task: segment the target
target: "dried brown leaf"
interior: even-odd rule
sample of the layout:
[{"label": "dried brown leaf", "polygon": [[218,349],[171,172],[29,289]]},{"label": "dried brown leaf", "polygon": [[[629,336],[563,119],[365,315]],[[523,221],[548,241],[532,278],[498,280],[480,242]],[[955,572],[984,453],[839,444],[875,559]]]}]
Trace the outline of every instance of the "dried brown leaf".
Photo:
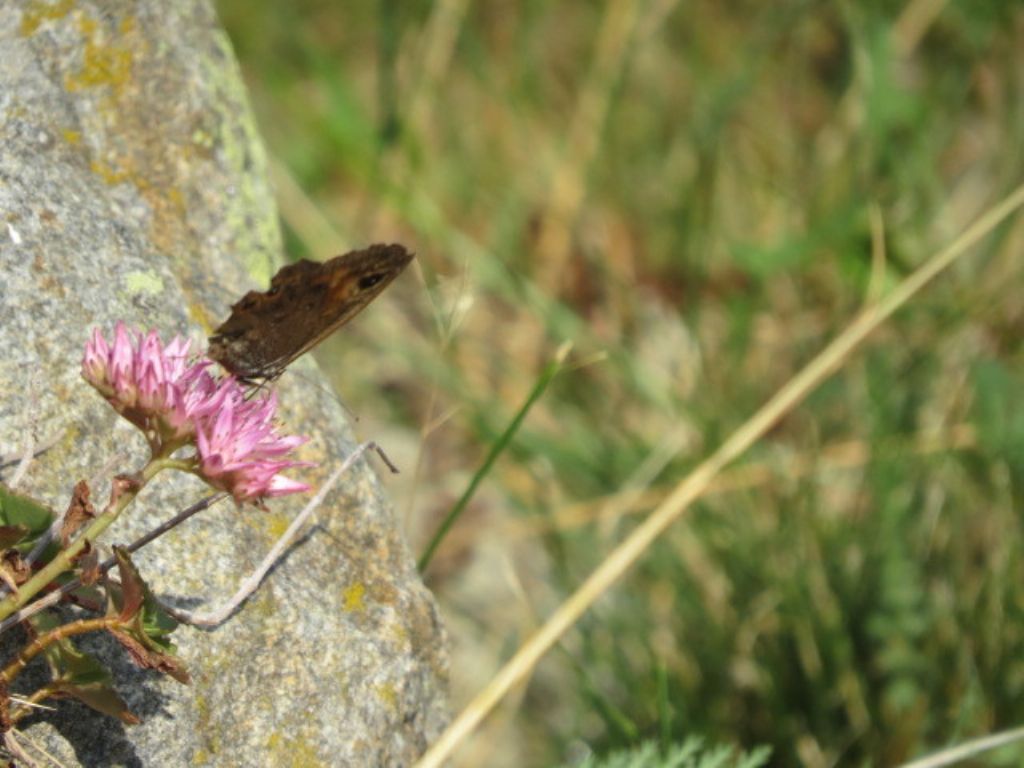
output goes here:
[{"label": "dried brown leaf", "polygon": [[134,618],[143,607],[146,587],[137,569],[132,562],[128,553],[124,548],[115,547],[114,552],[118,567],[121,585],[121,596],[120,617],[121,621],[128,621]]},{"label": "dried brown leaf", "polygon": [[90,501],[90,490],[85,480],[81,480],[75,485],[69,505],[65,514],[60,534],[61,543],[66,546],[77,531],[96,516],[96,512]]},{"label": "dried brown leaf", "polygon": [[83,586],[88,586],[97,583],[103,574],[100,568],[99,553],[97,549],[93,546],[91,542],[87,541],[81,553],[75,559],[76,565],[81,569],[79,578]]},{"label": "dried brown leaf", "polygon": [[16,549],[9,549],[4,551],[0,557],[0,577],[7,583],[16,587],[24,582],[31,576],[32,572],[31,566],[24,560],[20,552]]},{"label": "dried brown leaf", "polygon": [[111,486],[111,491],[110,504],[113,505],[124,493],[141,488],[141,481],[139,477],[135,475],[125,475],[121,474],[114,477]]},{"label": "dried brown leaf", "polygon": [[190,684],[190,677],[183,663],[175,657],[151,650],[136,638],[126,631],[111,629],[110,631],[125,648],[135,663],[142,668],[157,670],[174,678],[184,684]]}]

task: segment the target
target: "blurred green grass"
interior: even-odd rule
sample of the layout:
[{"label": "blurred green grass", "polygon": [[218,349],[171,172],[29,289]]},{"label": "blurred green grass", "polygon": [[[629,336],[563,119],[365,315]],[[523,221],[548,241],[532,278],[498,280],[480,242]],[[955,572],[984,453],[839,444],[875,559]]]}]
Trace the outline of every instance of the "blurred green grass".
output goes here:
[{"label": "blurred green grass", "polygon": [[[324,257],[349,245],[398,239],[419,252],[420,280],[403,279],[319,357],[363,424],[402,464],[407,485],[393,487],[417,554],[565,339],[576,350],[487,478],[427,573],[453,634],[453,706],[456,710],[662,494],[844,326],[865,301],[887,289],[1024,178],[1024,3],[985,1],[778,2],[428,3],[220,2],[217,8],[237,50],[275,166],[290,252]],[[1015,220],[924,293],[750,454],[734,480],[691,511],[540,667],[529,687],[458,756],[462,765],[545,765],[615,750],[649,739],[680,742],[693,734],[749,748],[768,743],[778,765],[888,764],[1024,721],[1024,603],[1021,522],[1024,469],[1022,225]],[[1009,748],[990,764],[1018,764],[1024,750]]]}]

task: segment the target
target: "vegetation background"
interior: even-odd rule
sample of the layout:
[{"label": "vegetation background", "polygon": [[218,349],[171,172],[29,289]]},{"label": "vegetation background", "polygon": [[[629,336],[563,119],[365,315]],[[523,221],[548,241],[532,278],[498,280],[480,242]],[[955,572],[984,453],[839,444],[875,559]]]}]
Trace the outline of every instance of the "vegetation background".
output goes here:
[{"label": "vegetation background", "polygon": [[[218,0],[219,12],[236,48],[272,159],[290,255],[322,257],[376,241],[401,241],[418,253],[417,268],[318,354],[366,435],[379,440],[404,471],[387,481],[417,555],[475,476],[481,483],[426,571],[451,633],[454,712],[670,488],[872,301],[1024,179],[1024,3],[1007,0],[780,1],[622,0],[511,3]],[[746,749],[769,744],[774,765],[887,765],[1024,722],[1024,290],[1024,222],[1018,216],[905,308],[716,485],[572,631],[517,694],[457,754],[456,765],[566,765],[648,741],[665,747],[694,735]],[[566,339],[574,349],[489,471],[478,471]],[[982,764],[1020,765],[1024,748],[1009,746]]]}]

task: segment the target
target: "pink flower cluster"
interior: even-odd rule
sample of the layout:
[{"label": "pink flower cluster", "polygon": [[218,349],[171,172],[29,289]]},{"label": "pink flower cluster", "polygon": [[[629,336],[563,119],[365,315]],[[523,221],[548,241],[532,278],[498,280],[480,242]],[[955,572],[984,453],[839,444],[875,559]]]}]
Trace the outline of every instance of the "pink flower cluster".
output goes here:
[{"label": "pink flower cluster", "polygon": [[119,321],[110,344],[97,329],[86,346],[82,364],[82,376],[107,399],[118,412],[144,432],[154,452],[166,455],[192,442],[198,451],[195,472],[212,486],[228,491],[239,501],[252,501],[309,490],[309,486],[280,475],[282,470],[306,464],[283,458],[307,439],[301,436],[278,436],[274,424],[277,402],[275,395],[251,396],[234,377],[216,378],[208,372],[209,360],[189,360],[190,342],[177,336],[164,347],[155,330],[145,334],[132,331]]},{"label": "pink flower cluster", "polygon": [[277,406],[276,394],[246,400],[244,390],[233,376],[221,380],[218,392],[210,399],[218,406],[196,420],[196,443],[200,459],[199,472],[210,484],[231,492],[237,500],[252,500],[310,490],[309,486],[279,474],[284,469],[299,466],[309,466],[309,462],[298,462],[281,458],[308,440],[302,436],[277,436],[273,421]]}]

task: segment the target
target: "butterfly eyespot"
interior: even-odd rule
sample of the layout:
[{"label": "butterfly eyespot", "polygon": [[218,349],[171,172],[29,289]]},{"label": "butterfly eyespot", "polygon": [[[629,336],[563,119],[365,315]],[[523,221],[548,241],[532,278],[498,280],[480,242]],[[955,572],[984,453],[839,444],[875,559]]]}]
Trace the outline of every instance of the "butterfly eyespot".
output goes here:
[{"label": "butterfly eyespot", "polygon": [[380,273],[363,276],[359,281],[358,284],[360,290],[366,290],[378,284],[382,280],[384,279],[384,274]]},{"label": "butterfly eyespot", "polygon": [[210,354],[228,370],[247,382],[269,381],[278,377],[290,362],[311,349],[362,310],[412,260],[413,255],[400,245],[374,245],[367,249],[352,251],[321,263],[303,260],[281,268],[271,279],[271,287],[265,292],[250,291],[231,307],[231,316],[212,333]]}]

